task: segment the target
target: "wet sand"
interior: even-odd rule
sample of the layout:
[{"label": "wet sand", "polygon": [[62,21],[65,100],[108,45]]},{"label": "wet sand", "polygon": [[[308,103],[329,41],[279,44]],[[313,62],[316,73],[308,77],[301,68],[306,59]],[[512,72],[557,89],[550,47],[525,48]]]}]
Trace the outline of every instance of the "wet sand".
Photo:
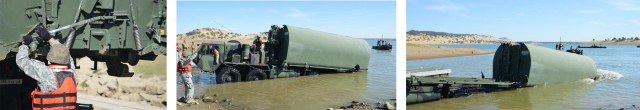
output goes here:
[{"label": "wet sand", "polygon": [[407,44],[407,49],[406,53],[407,57],[407,60],[425,59],[440,58],[449,57],[464,56],[481,55],[488,54],[492,54],[495,52],[493,51],[487,51],[475,48],[450,48],[439,46],[441,47],[435,46],[429,46],[414,44]]},{"label": "wet sand", "polygon": [[231,110],[235,110],[252,109],[250,108],[249,108],[245,105],[238,105],[238,104],[234,102],[234,98],[226,98],[217,94],[213,95],[211,95],[196,97],[194,97],[194,100],[198,103],[196,104],[191,104],[183,103],[179,101],[175,102],[177,103],[177,108],[183,110],[227,110],[227,109]]}]

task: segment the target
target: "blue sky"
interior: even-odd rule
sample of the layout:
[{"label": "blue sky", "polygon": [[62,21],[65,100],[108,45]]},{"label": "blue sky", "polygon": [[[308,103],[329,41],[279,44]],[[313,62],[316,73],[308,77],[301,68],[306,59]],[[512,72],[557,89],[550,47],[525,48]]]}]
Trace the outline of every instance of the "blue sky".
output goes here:
[{"label": "blue sky", "polygon": [[602,39],[614,37],[640,37],[640,0],[407,0],[407,30],[424,30],[455,33],[461,33],[491,35],[498,37],[507,37],[519,41],[558,41],[561,36],[564,41],[589,41],[593,39]]},{"label": "blue sky", "polygon": [[177,33],[185,33],[198,28],[206,28],[206,27],[223,29],[242,34],[247,34],[265,32],[269,30],[271,25],[283,25],[283,24],[306,28],[359,38],[378,38],[383,35],[387,38],[395,38],[396,24],[395,26],[396,18],[395,1],[291,1],[177,1]]}]

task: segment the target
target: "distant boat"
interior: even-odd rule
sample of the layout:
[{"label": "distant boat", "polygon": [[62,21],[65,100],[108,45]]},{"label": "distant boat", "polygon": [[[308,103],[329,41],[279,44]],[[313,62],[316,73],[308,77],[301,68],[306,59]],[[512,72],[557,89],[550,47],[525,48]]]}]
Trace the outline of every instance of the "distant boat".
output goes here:
[{"label": "distant boat", "polygon": [[640,48],[640,45],[636,46]]},{"label": "distant boat", "polygon": [[372,49],[381,50],[388,50],[392,49],[392,45],[388,42],[381,39],[380,38],[377,42],[377,45],[373,46]]},{"label": "distant boat", "polygon": [[578,45],[578,48],[606,48],[606,46],[598,46],[594,44],[591,46],[582,46]]}]

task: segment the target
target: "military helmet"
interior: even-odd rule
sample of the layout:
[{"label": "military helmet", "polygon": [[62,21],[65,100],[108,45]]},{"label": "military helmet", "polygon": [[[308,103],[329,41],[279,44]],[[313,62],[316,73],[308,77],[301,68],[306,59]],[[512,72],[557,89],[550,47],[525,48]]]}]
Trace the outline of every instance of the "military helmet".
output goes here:
[{"label": "military helmet", "polygon": [[70,62],[69,51],[67,47],[63,45],[59,44],[56,44],[52,45],[51,49],[47,55],[46,59],[50,62],[52,63],[59,64],[69,64]]}]

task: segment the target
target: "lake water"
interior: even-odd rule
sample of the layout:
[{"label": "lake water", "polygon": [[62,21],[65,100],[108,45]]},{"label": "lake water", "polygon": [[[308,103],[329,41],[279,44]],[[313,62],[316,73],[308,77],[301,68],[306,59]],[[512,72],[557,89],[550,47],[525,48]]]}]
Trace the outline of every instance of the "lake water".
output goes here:
[{"label": "lake water", "polygon": [[[640,106],[640,64],[640,49],[633,45],[605,45],[607,49],[594,49],[584,48],[584,55],[591,57],[596,63],[599,75],[609,76],[607,78],[593,82],[594,81],[585,80],[556,84],[549,84],[519,89],[489,93],[475,93],[471,96],[465,97],[446,99],[432,102],[408,105],[407,108],[411,110],[436,109],[522,109],[560,110],[569,109],[596,109],[600,108],[609,109],[616,109],[625,108],[640,109],[631,105]],[[422,60],[413,60],[407,61],[407,70],[415,69],[423,67],[428,68],[428,67],[449,68],[453,70],[451,77],[480,77],[480,71],[484,72],[485,76],[492,76],[492,68],[493,54],[485,55],[443,58]],[[498,44],[476,44],[472,45],[464,44],[447,44],[447,47],[464,47],[479,48],[494,51],[498,48]],[[542,44],[535,44],[553,49],[556,44],[548,43]],[[567,50],[570,46],[577,47],[577,44],[564,44]],[[494,49],[487,48],[494,46]]]},{"label": "lake water", "polygon": [[[395,98],[395,94],[396,90],[395,86],[396,62],[395,57],[396,49],[383,51],[381,50],[371,50],[369,70],[355,73],[343,73],[323,74],[316,76],[308,76],[289,78],[281,78],[257,81],[220,84],[215,84],[215,76],[206,73],[202,74],[194,74],[194,81],[196,85],[196,91],[195,96],[209,95],[218,94],[218,97],[233,98],[233,103],[237,105],[249,106],[249,109],[320,109],[335,108],[348,105],[353,101],[369,103],[385,102]],[[181,79],[177,77],[177,97],[182,97],[184,90]],[[377,40],[366,40],[372,46],[376,44]],[[396,47],[395,40],[386,40],[391,43]]]}]

